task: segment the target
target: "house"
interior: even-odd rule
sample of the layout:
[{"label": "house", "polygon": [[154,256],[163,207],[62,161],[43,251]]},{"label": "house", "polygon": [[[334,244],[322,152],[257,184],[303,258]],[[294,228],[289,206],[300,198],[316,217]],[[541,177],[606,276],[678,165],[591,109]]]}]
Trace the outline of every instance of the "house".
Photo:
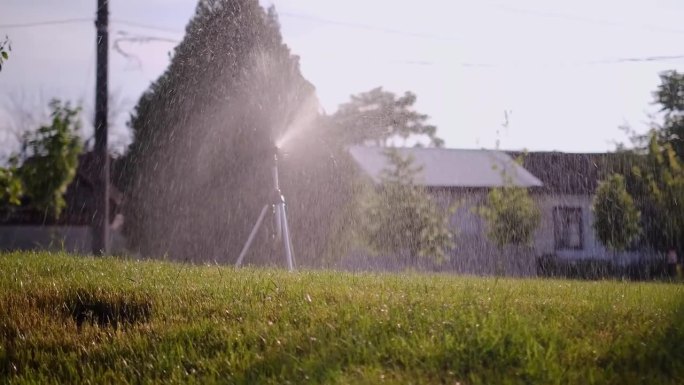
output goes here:
[{"label": "house", "polygon": [[[55,219],[24,204],[18,207],[8,207],[0,210],[0,251],[23,250],[61,250],[75,253],[88,254],[92,253],[92,243],[91,224],[95,206],[95,202],[93,194],[93,182],[95,175],[94,156],[91,152],[80,155],[76,175],[65,193],[66,207],[59,218]],[[125,241],[121,233],[123,218],[119,213],[119,209],[122,199],[122,194],[116,187],[110,184],[110,241],[112,252],[122,251],[125,247]]]},{"label": "house", "polygon": [[610,172],[629,170],[629,164],[620,153],[592,153],[531,152],[522,157],[523,166],[542,181],[543,187],[533,193],[542,213],[541,225],[535,236],[535,247],[540,255],[552,255],[561,260],[575,260],[588,259],[610,261],[619,265],[624,265],[637,262],[640,258],[651,257],[652,252],[642,248],[616,253],[607,249],[596,237],[593,228],[593,214],[591,208],[593,197],[599,182],[609,176]]},{"label": "house", "polygon": [[[622,265],[632,263],[642,258],[651,258],[653,253],[642,249],[616,253],[605,248],[596,238],[592,229],[593,217],[591,206],[594,192],[599,182],[613,170],[619,170],[627,164],[619,154],[582,154],[551,152],[516,153],[493,150],[474,150],[431,148],[399,148],[399,154],[412,157],[422,169],[416,180],[441,204],[446,206],[454,202],[460,203],[450,222],[456,232],[456,247],[451,252],[450,261],[439,268],[474,274],[488,274],[503,270],[509,275],[536,275],[538,258],[542,256],[572,263],[582,260],[600,260]],[[532,247],[510,246],[501,251],[488,240],[486,224],[477,212],[477,207],[483,204],[490,189],[507,185],[528,188],[541,211],[541,223],[535,234]],[[382,148],[357,146],[348,150],[360,169],[376,183],[380,181],[380,172],[390,166]],[[522,163],[515,161],[520,156]]]}]

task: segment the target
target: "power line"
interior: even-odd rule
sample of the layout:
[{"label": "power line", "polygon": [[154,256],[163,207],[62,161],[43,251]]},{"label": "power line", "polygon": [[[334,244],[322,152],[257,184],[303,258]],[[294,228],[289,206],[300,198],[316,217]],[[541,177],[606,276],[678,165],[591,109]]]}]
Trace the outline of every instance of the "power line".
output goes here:
[{"label": "power line", "polygon": [[396,65],[406,65],[420,67],[430,67],[447,65],[468,68],[498,69],[505,68],[528,67],[552,67],[556,68],[569,67],[582,67],[602,65],[640,63],[660,62],[669,61],[684,60],[684,54],[674,55],[665,55],[634,57],[622,57],[581,61],[535,62],[531,61],[525,62],[481,62],[473,61],[445,62],[438,59],[436,60],[414,59],[409,58],[405,59],[398,58],[378,59],[372,56],[368,56],[364,57],[363,61],[355,61],[344,55],[330,55],[326,54],[316,58],[316,60],[327,60],[339,63],[349,60],[360,63],[366,63]]},{"label": "power line", "polygon": [[454,37],[420,33],[399,30],[365,24],[359,23],[321,18],[305,14],[279,11],[278,16],[298,19],[317,23],[333,25],[350,28],[361,29],[390,34],[393,34],[418,38],[425,39],[448,41],[459,41],[460,39]]},{"label": "power line", "polygon": [[[315,17],[310,15],[288,12],[279,12],[280,16],[289,17],[319,23],[335,25],[346,27],[426,39],[454,41],[458,39],[452,37],[410,32],[363,24]],[[659,56],[630,57],[570,63],[538,63],[533,65],[546,66],[573,66],[613,64],[668,61],[684,59],[684,55],[657,55]],[[0,24],[0,28],[26,28],[92,22],[93,18],[71,18],[73,19],[52,20],[7,24]],[[129,56],[123,53],[117,43],[125,41],[139,43],[145,43],[157,41],[162,42],[177,43],[179,40],[150,36],[125,36],[115,40],[115,49],[124,56]],[[597,20],[560,14],[513,8],[501,6],[504,10],[527,13],[545,17],[560,18],[591,22],[599,22]],[[184,32],[169,28],[122,19],[111,19],[115,23],[132,27],[154,30],[177,34]],[[484,68],[496,68],[512,66],[530,66],[530,64],[522,63],[508,63],[502,64],[467,62],[456,64],[463,67]],[[409,65],[431,66],[437,63],[423,60],[407,60],[399,62]],[[684,33],[684,31],[665,29],[660,30],[675,33]],[[600,22],[606,24],[617,26],[626,26],[618,23]],[[120,31],[119,34],[124,35],[125,33]]]},{"label": "power line", "polygon": [[[94,22],[94,19],[90,18],[73,18],[69,19],[51,20],[20,23],[6,24],[0,24],[0,28],[8,29],[27,28],[58,25],[72,24],[90,22]],[[120,19],[112,19],[111,22],[132,27],[148,29],[177,34],[182,33],[184,31],[159,26]]]},{"label": "power line", "polygon": [[94,22],[93,18],[71,18],[73,19],[50,20],[44,21],[28,22],[22,23],[4,24],[0,24],[0,28],[10,29],[25,28],[37,27],[54,25],[71,24],[89,22]]},{"label": "power line", "polygon": [[684,34],[684,30],[670,28],[647,24],[634,24],[617,21],[593,18],[557,12],[537,10],[533,9],[521,8],[500,3],[489,3],[493,6],[506,12],[515,13],[544,18],[558,19],[579,22],[588,23],[612,27],[625,28],[638,28],[658,32],[677,34]]},{"label": "power line", "polygon": [[185,32],[183,31],[170,28],[153,25],[126,20],[118,19],[112,19],[111,21],[116,24],[126,25],[126,26],[146,29],[172,33],[177,34]]},{"label": "power line", "polygon": [[639,63],[684,60],[684,54],[680,54],[678,55],[664,55],[637,57],[623,57],[608,59],[592,60],[572,62],[547,62],[527,63],[515,62],[499,64],[489,63],[459,63],[463,67],[486,68],[522,67],[577,67],[599,65]]},{"label": "power line", "polygon": [[622,63],[645,62],[670,61],[675,60],[679,60],[684,59],[684,55],[663,55],[661,56],[633,57],[629,57],[613,59],[603,60],[589,62],[586,64],[615,64]]}]

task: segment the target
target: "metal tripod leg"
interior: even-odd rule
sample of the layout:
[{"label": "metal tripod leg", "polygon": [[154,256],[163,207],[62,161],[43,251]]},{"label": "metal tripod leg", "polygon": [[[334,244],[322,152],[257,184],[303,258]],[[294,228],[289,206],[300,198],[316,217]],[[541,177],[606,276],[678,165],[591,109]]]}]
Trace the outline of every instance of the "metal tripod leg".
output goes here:
[{"label": "metal tripod leg", "polygon": [[262,210],[253,228],[250,233],[246,242],[235,264],[235,268],[240,267],[244,258],[250,247],[267,212],[269,205],[265,205]]},{"label": "metal tripod leg", "polygon": [[[278,229],[282,229],[282,236],[277,235],[277,240],[281,240],[283,243],[285,254],[287,267],[289,271],[294,271],[295,267],[295,259],[292,246],[287,218],[286,214],[285,203],[282,202],[275,205],[275,217],[277,222],[276,225]],[[240,267],[253,242],[254,239],[264,219],[270,205],[265,205],[262,210],[254,226],[251,231],[245,244],[235,264],[236,268]]]},{"label": "metal tripod leg", "polygon": [[280,210],[280,217],[282,220],[283,237],[283,241],[285,248],[285,253],[287,265],[289,271],[294,271],[295,266],[294,261],[294,256],[292,250],[292,246],[289,231],[289,227],[286,214],[285,205],[284,203],[281,203],[277,206]]}]

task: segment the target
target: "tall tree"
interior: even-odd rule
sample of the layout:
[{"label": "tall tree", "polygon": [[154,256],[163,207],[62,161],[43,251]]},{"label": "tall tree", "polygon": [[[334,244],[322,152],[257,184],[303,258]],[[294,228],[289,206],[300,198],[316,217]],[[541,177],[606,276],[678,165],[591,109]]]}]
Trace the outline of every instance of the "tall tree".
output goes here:
[{"label": "tall tree", "polygon": [[386,91],[379,87],[357,95],[352,95],[349,102],[341,105],[336,113],[331,117],[343,142],[350,144],[372,144],[380,146],[388,146],[392,139],[407,139],[412,137],[428,139],[428,144],[437,147],[443,146],[443,141],[436,136],[436,126],[427,124],[428,116],[417,112],[413,108],[416,101],[416,95],[410,92],[398,97],[393,93]]},{"label": "tall tree", "polygon": [[593,227],[598,239],[610,249],[617,251],[623,251],[635,242],[641,232],[640,225],[640,214],[632,197],[627,190],[625,179],[621,174],[613,174],[607,179],[601,182],[597,188],[592,207],[594,214]]},{"label": "tall tree", "polygon": [[[120,183],[126,192],[125,229],[131,245],[145,255],[169,255],[176,258],[234,260],[263,204],[270,201],[272,186],[270,168],[273,142],[299,114],[303,105],[317,105],[305,102],[315,97],[313,87],[300,74],[298,60],[283,43],[275,11],[262,9],[256,0],[201,0],[186,30],[186,36],[175,50],[170,66],[140,99],[130,123],[135,137],[125,160]],[[254,255],[268,255],[269,248],[256,248]],[[267,242],[256,242],[260,246]]]}]

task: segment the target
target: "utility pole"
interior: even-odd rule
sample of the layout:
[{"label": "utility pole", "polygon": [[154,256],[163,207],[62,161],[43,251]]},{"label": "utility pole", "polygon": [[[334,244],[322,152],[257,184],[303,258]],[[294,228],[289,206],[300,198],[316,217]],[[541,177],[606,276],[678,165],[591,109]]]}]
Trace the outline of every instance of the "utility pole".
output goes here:
[{"label": "utility pole", "polygon": [[93,254],[98,255],[106,255],[109,251],[109,184],[110,176],[107,138],[108,134],[108,45],[108,0],[97,0],[96,39],[96,50],[97,54],[96,65],[95,122],[94,166],[96,178],[94,182],[95,210],[92,220],[92,238]]}]

